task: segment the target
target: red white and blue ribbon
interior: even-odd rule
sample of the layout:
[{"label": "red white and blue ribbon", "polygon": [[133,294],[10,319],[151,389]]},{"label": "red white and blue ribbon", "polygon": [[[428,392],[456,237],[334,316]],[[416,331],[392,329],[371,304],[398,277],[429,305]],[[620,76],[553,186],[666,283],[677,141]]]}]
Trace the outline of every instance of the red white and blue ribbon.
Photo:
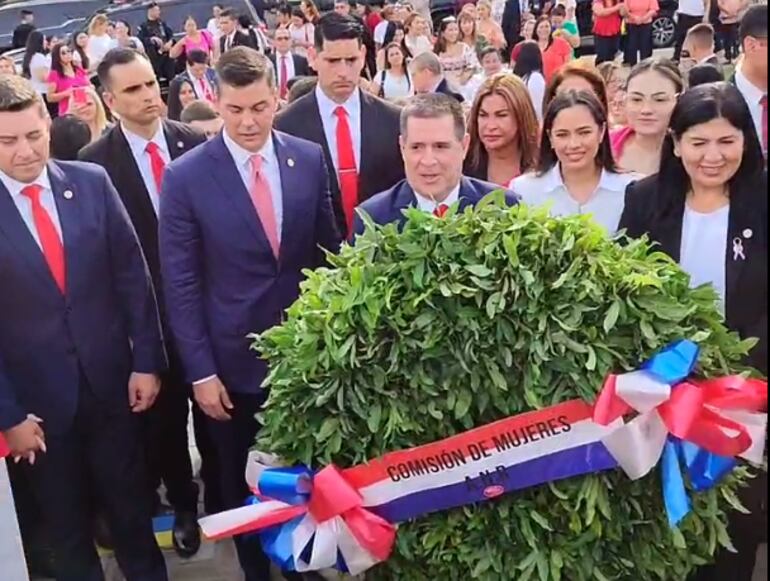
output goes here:
[{"label": "red white and blue ribbon", "polygon": [[[647,362],[639,372],[609,377],[595,406],[576,400],[501,420],[440,441],[404,451],[391,452],[366,464],[343,470],[330,466],[315,474],[303,468],[268,468],[259,461],[263,456],[255,452],[248,461],[247,480],[257,496],[246,506],[201,519],[202,530],[208,538],[221,538],[249,532],[260,532],[264,550],[285,570],[307,571],[334,567],[355,575],[388,558],[395,539],[395,524],[431,513],[489,500],[514,491],[566,478],[622,467],[631,478],[642,478],[662,459],[665,498],[671,524],[677,524],[689,509],[680,463],[697,491],[709,488],[734,467],[736,455],[760,463],[763,454],[766,416],[757,412],[766,406],[767,383],[735,377],[703,382],[686,382],[697,361],[698,346],[684,341],[667,348]],[[623,417],[631,413],[640,414],[626,424]]]}]

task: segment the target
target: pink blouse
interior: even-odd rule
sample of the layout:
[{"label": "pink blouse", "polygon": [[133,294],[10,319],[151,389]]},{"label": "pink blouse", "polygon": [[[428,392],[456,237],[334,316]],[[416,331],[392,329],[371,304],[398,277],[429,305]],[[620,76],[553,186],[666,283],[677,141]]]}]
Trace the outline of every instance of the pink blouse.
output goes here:
[{"label": "pink blouse", "polygon": [[195,50],[204,51],[207,54],[211,53],[214,47],[213,39],[211,35],[208,31],[202,30],[200,32],[200,40],[197,42],[192,41],[189,37],[185,37],[184,42],[184,49],[186,55]]},{"label": "pink blouse", "polygon": [[624,127],[611,132],[610,137],[612,151],[616,162],[619,162],[623,154],[624,149],[628,141],[633,137],[635,133],[633,129],[629,127]]},{"label": "pink blouse", "polygon": [[[54,93],[61,93],[73,88],[90,86],[90,82],[86,71],[80,67],[75,67],[75,75],[72,77],[60,75],[58,72],[52,70],[49,75],[47,83],[55,85]],[[65,115],[68,111],[70,106],[70,99],[66,98],[59,102],[59,116]]]}]

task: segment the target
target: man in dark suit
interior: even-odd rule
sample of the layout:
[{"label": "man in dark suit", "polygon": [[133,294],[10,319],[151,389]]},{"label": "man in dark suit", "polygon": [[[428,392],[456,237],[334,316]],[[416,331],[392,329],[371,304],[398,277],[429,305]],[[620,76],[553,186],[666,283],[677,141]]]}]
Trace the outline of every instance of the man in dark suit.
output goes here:
[{"label": "man in dark suit", "polygon": [[174,31],[161,19],[161,7],[156,3],[151,3],[147,8],[147,20],[138,28],[137,37],[142,43],[158,77],[168,79],[173,78],[175,70],[175,62],[169,56],[174,40]]},{"label": "man in dark suit", "polygon": [[[355,234],[360,235],[364,230],[364,222],[360,214],[365,213],[377,224],[382,225],[395,222],[402,226],[405,221],[403,212],[406,208],[415,207],[441,218],[456,203],[460,211],[476,204],[492,192],[500,190],[500,186],[463,176],[462,169],[470,138],[466,130],[465,114],[461,105],[454,99],[445,95],[427,94],[414,97],[401,113],[401,148],[404,160],[406,179],[395,186],[367,200],[358,208],[355,223]],[[505,192],[506,200],[511,205],[518,203],[513,192]]]},{"label": "man in dark suit", "polygon": [[463,96],[453,91],[444,75],[444,70],[441,62],[435,53],[426,51],[420,54],[411,61],[409,67],[413,86],[416,94],[442,94],[451,97],[462,104],[465,100]]},{"label": "man in dark suit", "polygon": [[[188,380],[193,383],[195,399],[206,416],[207,426],[216,450],[223,501],[227,510],[241,506],[249,494],[244,474],[248,453],[259,430],[255,415],[267,397],[261,386],[266,374],[266,363],[251,351],[248,333],[263,331],[280,323],[285,309],[298,298],[303,269],[321,266],[326,260],[321,248],[336,251],[339,245],[323,152],[319,146],[271,129],[278,101],[273,70],[267,58],[251,49],[238,46],[222,56],[217,65],[220,87],[218,106],[225,126],[222,135],[173,163],[166,172],[161,200],[160,227],[161,262],[169,319]],[[235,540],[247,581],[269,581],[269,564],[259,545],[248,537]]]},{"label": "man in dark suit", "polygon": [[[129,49],[114,49],[108,53],[100,64],[98,72],[106,103],[122,120],[96,142],[81,152],[81,159],[95,163],[106,169],[119,193],[141,242],[159,297],[161,317],[165,322],[158,245],[158,211],[160,184],[165,165],[205,141],[205,136],[181,124],[169,121],[162,122],[160,90],[151,65],[145,56]],[[182,556],[192,556],[200,547],[200,536],[197,524],[198,490],[193,480],[187,429],[190,386],[185,381],[172,340],[168,346],[170,364],[167,372],[162,375],[163,387],[157,406],[147,415],[146,436],[151,479],[148,484],[153,493],[162,480],[167,487],[169,501],[175,510],[174,546]],[[204,468],[209,458],[203,442]]]},{"label": "man in dark suit", "polygon": [[20,11],[21,21],[19,25],[14,29],[12,39],[12,47],[14,50],[26,47],[29,36],[36,28],[34,24],[34,12],[24,9]]},{"label": "man in dark suit", "polygon": [[239,30],[239,25],[238,14],[232,9],[224,9],[219,17],[219,25],[221,33],[220,41],[220,53],[223,54],[235,47],[240,46],[245,46],[257,50],[258,48],[255,44],[250,35]]},{"label": "man in dark suit", "polygon": [[504,53],[506,62],[509,60],[512,48],[521,40],[522,16],[522,0],[506,0],[504,7],[503,15],[501,24],[506,42],[507,49]]},{"label": "man in dark suit", "polygon": [[167,365],[151,279],[138,240],[115,190],[103,169],[88,164],[49,161],[50,120],[42,102],[29,82],[18,77],[0,78],[0,269],[4,282],[0,291],[0,427],[13,458],[30,462],[24,467],[42,512],[55,554],[55,571],[58,580],[98,580],[104,578],[93,541],[90,517],[94,498],[109,521],[119,565],[128,581],[167,581],[164,561],[153,536],[149,505],[144,491],[145,477],[138,415],[152,406],[160,388],[158,375]]},{"label": "man in dark suit", "polygon": [[216,102],[217,84],[217,78],[214,69],[209,66],[209,55],[202,50],[192,50],[186,54],[187,67],[184,72],[176,76],[169,86],[168,103],[168,118],[179,122],[183,107],[180,98],[180,92],[183,85],[188,84],[192,87],[195,94],[196,100],[205,101],[212,104]]},{"label": "man in dark suit", "polygon": [[291,34],[287,28],[277,28],[274,34],[274,52],[269,56],[276,72],[280,100],[287,100],[291,80],[297,77],[310,76],[311,72],[307,59],[291,52],[292,44],[292,39]]},{"label": "man in dark suit", "polygon": [[705,23],[701,23],[691,28],[688,32],[683,47],[689,55],[690,60],[694,61],[695,65],[710,65],[722,71],[722,67],[719,58],[715,53],[715,31],[712,25]]},{"label": "man in dark suit", "polygon": [[359,77],[364,66],[365,52],[362,42],[362,27],[355,19],[334,13],[323,15],[315,28],[315,47],[310,52],[311,65],[318,73],[318,84],[314,92],[299,99],[280,114],[276,121],[276,127],[280,130],[322,145],[327,166],[332,174],[331,189],[339,227],[347,235],[351,234],[355,207],[376,193],[392,186],[404,177],[403,168],[398,142],[399,128],[399,109],[359,89]]}]

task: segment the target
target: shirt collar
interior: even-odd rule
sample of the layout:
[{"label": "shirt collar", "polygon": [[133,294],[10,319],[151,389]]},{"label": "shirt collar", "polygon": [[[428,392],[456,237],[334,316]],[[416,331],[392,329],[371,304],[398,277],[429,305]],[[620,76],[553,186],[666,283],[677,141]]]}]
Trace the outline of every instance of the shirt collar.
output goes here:
[{"label": "shirt collar", "polygon": [[333,101],[321,90],[320,86],[316,86],[315,92],[320,114],[322,119],[326,119],[335,118],[335,110],[341,105],[346,111],[349,117],[356,117],[360,116],[361,105],[360,98],[360,90],[356,89],[345,103],[339,104]]},{"label": "shirt collar", "polygon": [[[629,174],[621,174],[609,172],[603,169],[596,190],[597,191],[601,190],[615,192],[624,192],[628,181],[624,178]],[[550,193],[560,189],[566,192],[566,187],[561,173],[560,164],[557,163],[552,169],[543,176],[543,191]]]},{"label": "shirt collar", "polygon": [[44,167],[42,172],[38,178],[29,183],[23,183],[16,180],[5,174],[4,172],[0,171],[0,181],[5,187],[10,194],[12,198],[18,198],[21,194],[22,190],[31,185],[37,185],[41,187],[45,190],[52,191],[50,180],[47,167]]},{"label": "shirt collar", "polygon": [[451,206],[459,201],[460,182],[456,187],[452,190],[443,202],[437,203],[430,197],[424,196],[415,191],[415,196],[417,203],[417,207],[422,211],[430,213],[433,213],[436,208],[441,205]]},{"label": "shirt collar", "polygon": [[713,53],[708,56],[700,60],[698,64],[710,64],[710,61],[716,57],[717,55]]},{"label": "shirt collar", "polygon": [[751,105],[758,105],[764,96],[765,97],[766,93],[749,81],[749,80],[743,73],[740,66],[736,72],[736,85],[737,87]]},{"label": "shirt collar", "polygon": [[169,156],[169,150],[162,123],[159,123],[158,129],[152,139],[148,140],[130,131],[123,125],[120,126],[134,155],[137,157],[144,154],[149,143],[155,143],[166,156]]},{"label": "shirt collar", "polygon": [[230,137],[225,129],[222,133],[225,145],[236,165],[240,169],[244,169],[251,170],[251,159],[256,155],[261,156],[264,164],[271,165],[276,159],[275,151],[272,134],[263,146],[256,154],[245,149],[239,145]]}]

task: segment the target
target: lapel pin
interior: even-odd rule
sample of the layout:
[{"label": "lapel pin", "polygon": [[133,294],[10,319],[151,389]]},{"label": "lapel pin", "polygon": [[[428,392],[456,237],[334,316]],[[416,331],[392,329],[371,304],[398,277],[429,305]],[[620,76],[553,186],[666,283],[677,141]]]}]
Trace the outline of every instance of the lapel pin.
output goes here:
[{"label": "lapel pin", "polygon": [[747,239],[751,239],[753,236],[753,231],[750,229],[748,228],[743,231],[743,237]]},{"label": "lapel pin", "polygon": [[293,168],[295,165],[295,161],[292,159],[290,157],[287,161],[287,163],[288,167]]},{"label": "lapel pin", "polygon": [[736,237],[733,241],[733,252],[734,256],[733,260],[736,261],[741,260],[745,261],[746,257],[745,253],[742,238]]},{"label": "lapel pin", "polygon": [[72,200],[74,196],[73,192],[70,190],[66,190],[63,194],[64,199],[68,200]]},{"label": "lapel pin", "polygon": [[181,141],[180,140],[177,144],[177,146],[179,149],[183,149],[184,147],[184,143]]}]

